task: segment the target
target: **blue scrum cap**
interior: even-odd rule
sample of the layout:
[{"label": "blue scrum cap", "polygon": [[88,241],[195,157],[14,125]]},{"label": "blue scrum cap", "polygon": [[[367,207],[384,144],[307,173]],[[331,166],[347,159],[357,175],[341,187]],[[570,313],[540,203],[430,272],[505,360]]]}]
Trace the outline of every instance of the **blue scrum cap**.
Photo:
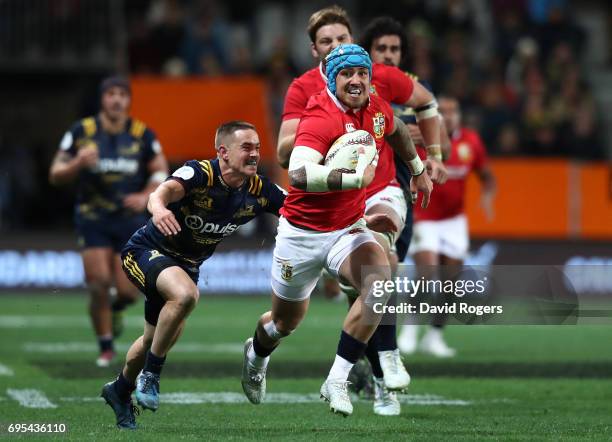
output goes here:
[{"label": "blue scrum cap", "polygon": [[325,59],[325,63],[328,89],[334,94],[336,93],[336,78],[338,74],[342,69],[352,67],[366,67],[369,71],[370,79],[372,75],[372,63],[369,54],[361,46],[354,44],[342,44],[332,50]]}]

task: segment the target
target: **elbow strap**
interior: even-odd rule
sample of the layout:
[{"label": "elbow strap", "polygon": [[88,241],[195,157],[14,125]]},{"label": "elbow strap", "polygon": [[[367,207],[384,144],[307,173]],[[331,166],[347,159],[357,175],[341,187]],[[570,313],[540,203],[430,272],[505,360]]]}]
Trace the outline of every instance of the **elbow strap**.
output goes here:
[{"label": "elbow strap", "polygon": [[424,105],[415,108],[415,112],[417,121],[423,120],[438,116],[437,103],[434,99]]}]

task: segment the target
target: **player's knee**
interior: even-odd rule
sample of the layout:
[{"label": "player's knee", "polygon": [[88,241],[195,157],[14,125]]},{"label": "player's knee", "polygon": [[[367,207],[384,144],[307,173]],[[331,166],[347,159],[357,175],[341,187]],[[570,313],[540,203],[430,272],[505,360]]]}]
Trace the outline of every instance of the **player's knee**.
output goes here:
[{"label": "player's knee", "polygon": [[175,296],[176,304],[180,310],[186,312],[190,312],[194,309],[197,304],[199,297],[199,293],[197,288],[184,288],[177,291]]},{"label": "player's knee", "polygon": [[196,290],[184,290],[179,293],[176,297],[176,304],[181,311],[188,313],[192,311],[195,307],[198,302],[199,294]]},{"label": "player's knee", "polygon": [[393,290],[386,290],[387,285],[385,283],[391,279],[391,270],[385,267],[381,267],[371,274],[367,276],[365,281],[366,297],[366,301],[374,301],[378,303],[382,302],[386,304],[389,299],[393,294]]},{"label": "player's knee", "polygon": [[87,277],[86,283],[89,289],[94,296],[109,296],[111,285],[112,287],[112,281],[110,277],[105,275],[91,275]]}]

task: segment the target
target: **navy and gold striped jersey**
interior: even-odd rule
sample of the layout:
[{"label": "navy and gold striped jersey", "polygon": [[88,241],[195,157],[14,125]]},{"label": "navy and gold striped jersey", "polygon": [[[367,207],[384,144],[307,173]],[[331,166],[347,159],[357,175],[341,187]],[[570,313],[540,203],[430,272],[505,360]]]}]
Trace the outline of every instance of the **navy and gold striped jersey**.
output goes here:
[{"label": "navy and gold striped jersey", "polygon": [[175,236],[166,237],[156,228],[151,220],[135,233],[126,247],[133,245],[146,247],[157,250],[162,254],[197,267],[212,255],[217,245],[226,237],[261,213],[266,212],[277,215],[284,202],[285,195],[281,189],[265,177],[256,175],[246,180],[240,188],[233,188],[226,185],[222,178],[218,159],[202,161],[190,160],[168,178],[182,184],[185,190],[185,196],[180,200],[168,205],[181,227],[181,231]]},{"label": "navy and gold striped jersey", "polygon": [[123,198],[128,194],[142,191],[146,187],[149,177],[147,165],[161,151],[161,147],[154,133],[140,121],[133,119],[128,119],[125,130],[119,134],[110,134],[103,130],[100,119],[96,116],[82,119],[73,125],[64,135],[59,148],[73,156],[77,155],[78,149],[92,144],[98,149],[99,159],[96,168],[80,170],[77,186],[77,203],[75,213],[76,220],[104,220],[120,216],[130,216],[134,214],[123,207]]}]

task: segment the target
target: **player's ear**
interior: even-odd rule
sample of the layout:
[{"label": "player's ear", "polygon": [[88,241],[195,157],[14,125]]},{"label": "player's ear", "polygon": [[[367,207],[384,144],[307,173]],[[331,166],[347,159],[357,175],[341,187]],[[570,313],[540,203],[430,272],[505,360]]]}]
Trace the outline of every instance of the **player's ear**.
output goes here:
[{"label": "player's ear", "polygon": [[318,59],[319,57],[318,53],[316,49],[315,44],[311,42],[311,53],[313,57]]},{"label": "player's ear", "polygon": [[228,149],[225,145],[221,144],[217,149],[220,157],[221,158],[224,160],[227,160],[228,158]]}]

